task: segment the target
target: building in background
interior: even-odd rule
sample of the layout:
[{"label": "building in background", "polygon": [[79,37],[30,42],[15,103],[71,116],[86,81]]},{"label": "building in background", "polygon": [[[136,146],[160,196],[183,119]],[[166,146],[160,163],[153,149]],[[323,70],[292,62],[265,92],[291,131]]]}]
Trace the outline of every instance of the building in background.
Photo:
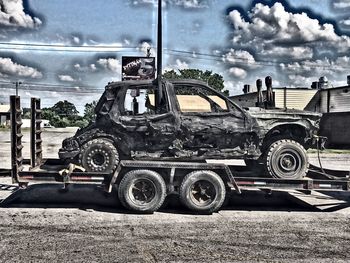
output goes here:
[{"label": "building in background", "polygon": [[[304,110],[304,109],[310,102],[317,92],[317,90],[308,88],[295,88],[279,87],[273,89],[275,105],[278,108],[283,108]],[[244,108],[249,107],[255,107],[257,100],[258,92],[250,92],[247,93],[230,97],[232,101],[233,101],[239,105]],[[263,97],[266,97],[266,89],[263,92]]]},{"label": "building in background", "polygon": [[9,126],[10,124],[10,105],[1,104],[0,107],[0,125],[3,126]]}]

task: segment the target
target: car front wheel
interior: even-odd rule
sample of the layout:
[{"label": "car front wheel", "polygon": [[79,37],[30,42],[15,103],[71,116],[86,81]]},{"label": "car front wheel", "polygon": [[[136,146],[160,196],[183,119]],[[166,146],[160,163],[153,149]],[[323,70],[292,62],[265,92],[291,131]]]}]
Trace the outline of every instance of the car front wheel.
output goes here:
[{"label": "car front wheel", "polygon": [[112,142],[106,139],[99,138],[89,141],[82,146],[81,152],[79,156],[79,160],[81,164],[87,171],[92,172],[97,172],[110,173],[114,171],[116,167],[119,162],[119,156],[116,147],[112,143]]}]

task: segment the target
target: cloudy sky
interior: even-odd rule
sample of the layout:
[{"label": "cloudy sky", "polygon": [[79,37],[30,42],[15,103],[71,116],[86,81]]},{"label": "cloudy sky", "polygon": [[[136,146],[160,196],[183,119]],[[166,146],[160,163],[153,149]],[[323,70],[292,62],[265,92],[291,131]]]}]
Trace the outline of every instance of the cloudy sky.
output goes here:
[{"label": "cloudy sky", "polygon": [[[350,0],[291,0],[287,1],[241,0],[164,0],[164,53],[163,64],[165,69],[197,68],[216,72],[222,74],[231,95],[241,93],[243,84],[254,84],[256,79],[271,75],[275,86],[298,86],[309,87],[313,81],[324,75],[336,86],[346,85],[346,75],[350,74]],[[41,97],[43,106],[50,106],[59,100],[67,99],[75,103],[80,111],[84,104],[98,98],[107,82],[121,79],[121,57],[131,55],[145,55],[147,47],[151,47],[155,56],[156,42],[156,16],[157,8],[151,0],[0,0],[0,102],[7,102],[9,95],[14,93],[14,81],[21,81],[20,92],[21,97],[37,96]]]}]

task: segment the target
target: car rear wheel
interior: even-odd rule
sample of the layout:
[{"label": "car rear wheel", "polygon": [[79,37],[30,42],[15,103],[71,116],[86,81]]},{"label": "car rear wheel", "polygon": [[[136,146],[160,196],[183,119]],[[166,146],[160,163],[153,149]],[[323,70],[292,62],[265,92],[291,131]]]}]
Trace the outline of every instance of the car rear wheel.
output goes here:
[{"label": "car rear wheel", "polygon": [[225,186],[222,180],[219,175],[211,171],[201,170],[189,173],[184,179],[180,187],[180,199],[183,204],[188,208],[193,211],[203,213],[212,213],[219,210],[223,204],[225,200],[226,191]]},{"label": "car rear wheel", "polygon": [[308,159],[306,151],[304,147],[296,141],[288,139],[281,139],[271,144],[268,149],[265,159],[265,164],[267,173],[272,177],[276,178],[287,179],[300,179],[307,175],[308,167]]},{"label": "car rear wheel", "polygon": [[95,172],[112,173],[115,169],[119,161],[119,156],[116,148],[110,140],[104,139],[94,139],[89,141],[82,146],[81,152],[79,156],[79,160],[81,164],[87,171],[91,172]]}]

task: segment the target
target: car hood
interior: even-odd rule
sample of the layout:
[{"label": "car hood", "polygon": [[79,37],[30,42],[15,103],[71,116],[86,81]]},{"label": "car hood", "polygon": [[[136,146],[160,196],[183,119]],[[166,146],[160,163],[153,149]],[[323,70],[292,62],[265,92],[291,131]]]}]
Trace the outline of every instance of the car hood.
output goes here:
[{"label": "car hood", "polygon": [[267,132],[273,128],[277,126],[284,125],[299,125],[304,127],[311,132],[315,133],[319,128],[320,121],[322,114],[313,112],[291,109],[265,109],[254,107],[246,109],[247,114],[251,117],[252,121],[251,120],[252,129],[256,127],[263,131]]}]

